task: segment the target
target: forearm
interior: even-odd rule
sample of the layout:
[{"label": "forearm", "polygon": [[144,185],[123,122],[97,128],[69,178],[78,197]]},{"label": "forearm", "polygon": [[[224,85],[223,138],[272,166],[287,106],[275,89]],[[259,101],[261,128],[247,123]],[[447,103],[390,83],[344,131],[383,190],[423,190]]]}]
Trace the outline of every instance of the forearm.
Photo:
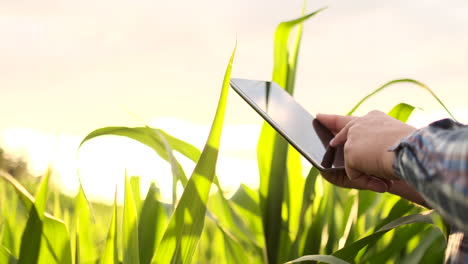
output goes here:
[{"label": "forearm", "polygon": [[462,125],[448,120],[442,120],[432,124],[429,126],[414,133],[400,142],[399,146],[395,148],[396,158],[394,164],[395,171],[399,177],[410,185],[419,192],[428,205],[440,213],[445,219],[466,232],[468,232],[468,127]]}]

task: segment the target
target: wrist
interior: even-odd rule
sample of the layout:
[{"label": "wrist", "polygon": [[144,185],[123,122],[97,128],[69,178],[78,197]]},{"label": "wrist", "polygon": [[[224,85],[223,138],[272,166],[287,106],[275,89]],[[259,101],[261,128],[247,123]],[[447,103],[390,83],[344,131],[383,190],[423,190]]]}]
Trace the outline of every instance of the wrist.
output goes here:
[{"label": "wrist", "polygon": [[395,153],[393,151],[387,150],[383,153],[381,168],[383,169],[381,170],[383,174],[382,177],[383,178],[391,180],[399,180],[399,178],[397,174],[394,169],[394,164],[396,157]]}]

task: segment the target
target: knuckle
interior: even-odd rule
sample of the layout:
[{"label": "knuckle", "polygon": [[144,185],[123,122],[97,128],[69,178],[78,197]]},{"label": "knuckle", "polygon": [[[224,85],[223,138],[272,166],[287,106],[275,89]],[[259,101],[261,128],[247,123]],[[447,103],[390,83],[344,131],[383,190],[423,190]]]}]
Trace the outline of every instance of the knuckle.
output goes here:
[{"label": "knuckle", "polygon": [[350,153],[352,149],[352,143],[351,145],[350,141],[347,141],[344,145],[343,149],[345,157],[346,155],[347,157]]},{"label": "knuckle", "polygon": [[380,115],[384,114],[382,111],[378,110],[373,110],[369,112],[368,115]]}]

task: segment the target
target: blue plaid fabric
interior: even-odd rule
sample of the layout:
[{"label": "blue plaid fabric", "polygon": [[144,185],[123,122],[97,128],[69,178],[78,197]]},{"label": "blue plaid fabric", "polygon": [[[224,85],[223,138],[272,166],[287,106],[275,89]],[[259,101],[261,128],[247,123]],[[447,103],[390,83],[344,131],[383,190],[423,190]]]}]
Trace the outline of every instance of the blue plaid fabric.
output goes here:
[{"label": "blue plaid fabric", "polygon": [[401,141],[392,151],[396,152],[396,159],[393,167],[399,177],[415,188],[423,197],[429,206],[436,210],[453,228],[448,243],[446,253],[446,263],[468,263],[468,135],[468,126],[461,124],[449,119],[445,119],[435,122],[424,128],[418,130]]}]

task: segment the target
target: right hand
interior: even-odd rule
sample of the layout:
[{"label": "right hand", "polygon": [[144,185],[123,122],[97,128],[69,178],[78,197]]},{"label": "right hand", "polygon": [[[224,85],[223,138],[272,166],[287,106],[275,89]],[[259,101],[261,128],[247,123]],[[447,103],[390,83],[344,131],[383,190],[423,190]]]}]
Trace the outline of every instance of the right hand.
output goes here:
[{"label": "right hand", "polygon": [[389,192],[400,196],[404,198],[420,204],[425,205],[424,199],[410,186],[397,178],[392,166],[395,158],[395,154],[387,149],[403,138],[413,132],[415,128],[390,117],[382,112],[377,111],[373,111],[363,117],[318,114],[316,118],[336,136],[329,145],[336,146],[344,144],[345,162],[346,172],[333,172],[323,173],[324,178],[330,182],[338,186],[348,188],[365,189],[380,192]]}]

